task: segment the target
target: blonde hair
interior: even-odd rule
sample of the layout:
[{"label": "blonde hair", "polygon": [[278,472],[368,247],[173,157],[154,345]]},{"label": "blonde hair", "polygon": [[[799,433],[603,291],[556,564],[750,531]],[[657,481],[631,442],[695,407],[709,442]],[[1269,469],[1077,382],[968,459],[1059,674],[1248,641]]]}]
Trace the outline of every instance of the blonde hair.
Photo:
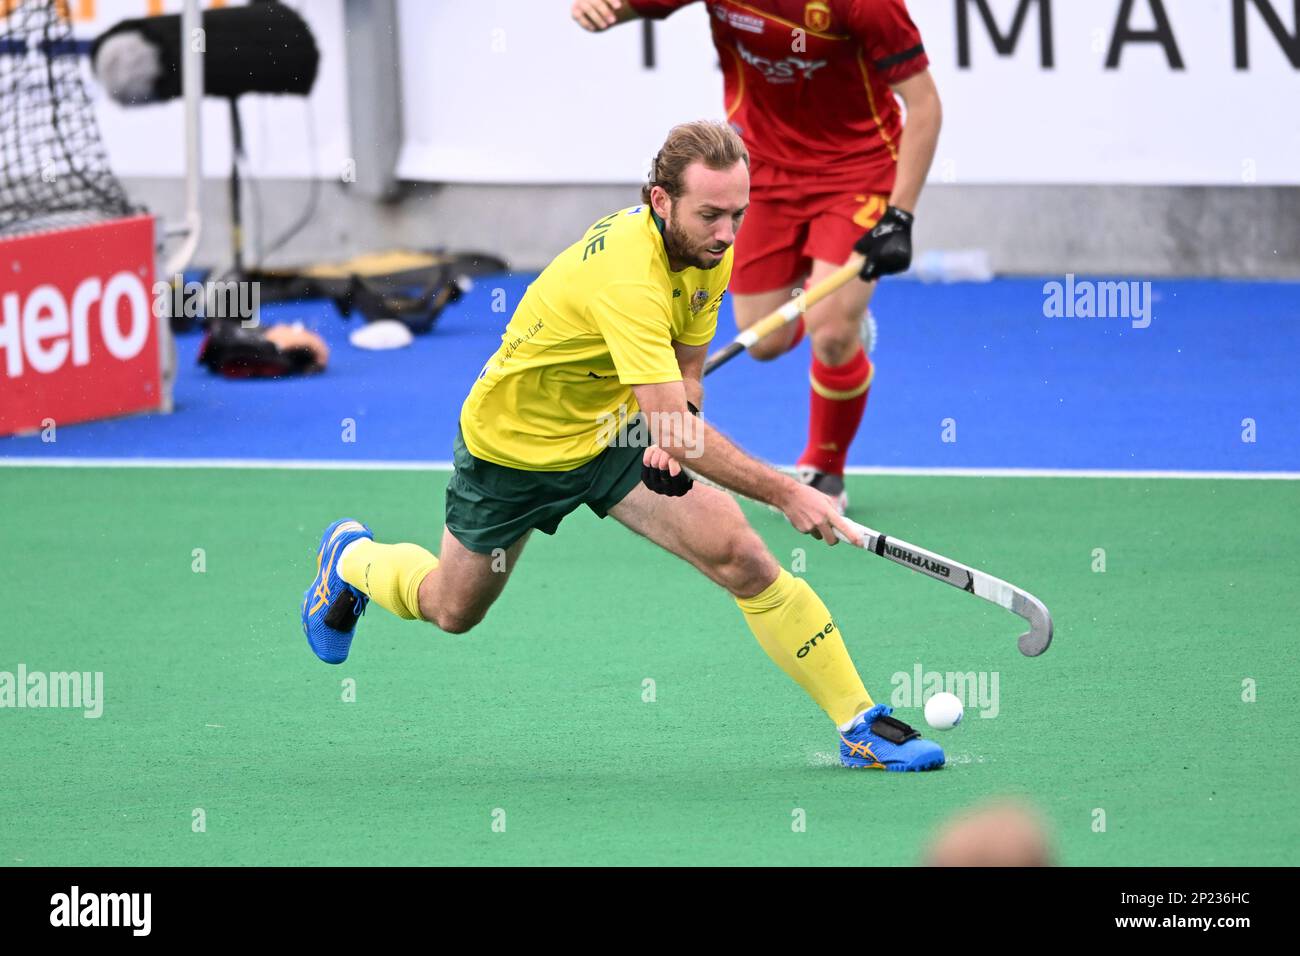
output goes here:
[{"label": "blonde hair", "polygon": [[700,161],[711,170],[726,170],[742,160],[749,167],[749,155],[739,135],[727,124],[716,121],[700,120],[673,127],[663,145],[652,161],[648,182],[641,188],[642,203],[650,203],[651,189],[658,184],[675,200],[684,192],[684,172],[692,162]]}]

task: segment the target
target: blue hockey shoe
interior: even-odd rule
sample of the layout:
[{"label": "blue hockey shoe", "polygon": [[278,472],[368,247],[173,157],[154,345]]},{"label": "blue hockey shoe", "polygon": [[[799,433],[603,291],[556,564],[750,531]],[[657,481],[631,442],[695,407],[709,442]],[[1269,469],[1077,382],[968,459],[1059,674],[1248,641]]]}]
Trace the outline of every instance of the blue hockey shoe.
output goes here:
[{"label": "blue hockey shoe", "polygon": [[345,546],[358,539],[374,539],[368,527],[353,519],[341,519],[328,526],[322,536],[317,558],[317,574],[305,594],[301,614],[304,633],[313,652],[325,663],[338,664],[347,659],[358,618],[364,611],[369,599],[364,593],[342,580],[338,568],[338,558]]},{"label": "blue hockey shoe", "polygon": [[937,769],[943,766],[945,759],[942,748],[932,741],[923,739],[915,729],[891,716],[892,708],[882,704],[878,704],[860,717],[852,729],[840,734],[840,748],[841,762],[845,767],[880,769],[891,771],[920,771]]}]

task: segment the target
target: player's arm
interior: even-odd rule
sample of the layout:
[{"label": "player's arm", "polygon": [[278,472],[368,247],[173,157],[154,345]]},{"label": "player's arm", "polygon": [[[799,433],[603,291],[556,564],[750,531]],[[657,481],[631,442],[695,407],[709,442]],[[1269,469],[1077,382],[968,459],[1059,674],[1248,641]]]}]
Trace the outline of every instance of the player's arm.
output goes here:
[{"label": "player's arm", "polygon": [[895,181],[887,209],[875,226],[855,244],[854,250],[866,258],[861,277],[867,281],[908,269],[912,254],[911,231],[916,203],[932,162],[941,123],[940,101],[927,67],[929,63],[919,32],[911,18],[904,0],[846,0],[850,27],[861,43],[872,69],[905,103],[907,111],[897,162]]},{"label": "player's arm", "polygon": [[915,74],[891,87],[906,106],[906,120],[900,147],[895,183],[890,199],[890,205],[909,213],[913,213],[932,164],[942,123],[942,106],[932,75],[928,69]]},{"label": "player's arm", "polygon": [[618,24],[640,16],[628,0],[575,0],[571,12],[572,18],[585,29],[591,32],[600,32]]},{"label": "player's arm", "polygon": [[708,345],[687,345],[674,340],[673,347],[681,373],[687,401],[698,410],[703,408],[703,391],[702,378],[707,355]]},{"label": "player's arm", "polygon": [[854,249],[866,258],[861,277],[869,281],[906,270],[910,266],[912,255],[911,229],[914,219],[914,210],[934,157],[942,119],[941,103],[929,70],[924,69],[890,86],[904,101],[907,112],[899,153],[894,187],[885,213],[873,228],[856,243]]},{"label": "player's arm", "polygon": [[[607,282],[590,304],[590,314],[608,347],[620,380],[632,388],[655,444],[644,452],[643,465],[651,472],[666,472],[665,482],[681,474],[683,462],[706,478],[743,495],[779,507],[797,530],[836,544],[835,527],[859,544],[852,527],[838,514],[834,500],[749,456],[688,409],[686,378],[702,378],[703,352],[711,335],[695,330],[704,342],[695,346],[671,341],[668,332],[670,319],[663,291],[643,281]],[[662,490],[651,485],[652,489],[667,494],[682,494],[687,488]],[[701,317],[700,323],[707,331],[714,320]],[[683,357],[689,371],[681,372]]]},{"label": "player's arm", "polygon": [[811,534],[833,545],[837,542],[834,529],[840,529],[855,545],[862,543],[849,524],[839,515],[833,499],[751,457],[702,419],[690,414],[687,408],[686,387],[684,381],[632,386],[642,413],[649,423],[655,446],[647,449],[644,459],[646,465],[679,474],[683,462],[699,474],[744,496],[773,505],[781,510],[798,532]]},{"label": "player's arm", "polygon": [[591,32],[600,32],[620,23],[636,18],[659,19],[667,17],[676,10],[695,2],[695,0],[575,0],[571,11],[574,20],[585,29]]}]

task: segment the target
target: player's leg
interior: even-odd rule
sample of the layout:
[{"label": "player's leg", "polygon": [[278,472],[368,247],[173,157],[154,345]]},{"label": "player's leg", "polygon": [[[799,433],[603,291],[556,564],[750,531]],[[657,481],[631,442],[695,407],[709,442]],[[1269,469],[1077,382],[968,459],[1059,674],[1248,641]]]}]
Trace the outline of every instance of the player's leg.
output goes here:
[{"label": "player's leg", "polygon": [[[852,360],[863,348],[862,326],[877,284],[855,280],[848,283],[810,308],[806,314],[808,331],[814,357],[829,367],[841,366]],[[806,284],[810,288],[840,270],[844,264],[815,258]]]},{"label": "player's leg", "polygon": [[830,612],[808,583],[782,568],[747,521],[735,500],[723,492],[698,484],[682,497],[666,498],[638,485],[608,513],[625,526],[687,561],[731,593],[760,646],[785,673],[798,683],[837,725],[841,734],[841,758],[847,766],[900,770],[930,769],[943,763],[942,749],[891,717],[889,707],[872,703]]},{"label": "player's leg", "polygon": [[445,528],[439,557],[414,544],[384,545],[362,541],[351,546],[344,557],[343,577],[352,585],[401,618],[426,620],[448,633],[464,633],[480,622],[504,589],[534,526],[553,534],[565,514],[579,505],[581,499],[565,494],[564,476],[525,472],[478,459],[470,453],[459,433],[453,447],[454,470],[445,493]]},{"label": "player's leg", "polygon": [[[847,724],[858,714],[871,708],[873,703],[860,678],[828,610],[806,582],[784,570],[749,525],[735,500],[723,492],[698,484],[679,499],[659,496],[640,484],[609,513],[622,524],[693,565],[734,597],[759,644],[790,677],[800,684],[836,724]],[[815,648],[803,649],[815,638]]]},{"label": "player's leg", "polygon": [[609,510],[609,515],[631,530],[687,561],[735,597],[749,599],[771,585],[783,570],[745,518],[737,502],[730,496],[716,489],[697,483],[686,495],[675,498],[658,495],[639,483],[621,502]]},{"label": "player's leg", "polygon": [[302,625],[309,644],[320,659],[328,663],[342,663],[348,657],[358,620],[372,600],[398,616],[409,620],[419,617],[418,593],[422,582],[439,567],[439,559],[423,547],[414,543],[383,544],[376,542],[370,529],[354,519],[342,519],[331,524],[324,533],[318,553],[316,575],[304,598],[302,609]]},{"label": "player's leg", "polygon": [[[800,478],[839,501],[842,512],[848,505],[843,478],[850,446],[857,434],[864,414],[874,374],[874,367],[862,341],[862,328],[876,283],[851,282],[810,309],[807,318],[813,353],[809,369],[810,409],[807,443],[796,461]],[[809,282],[814,285],[843,266],[815,259]]]},{"label": "player's leg", "polygon": [[511,544],[484,551],[470,550],[449,530],[444,530],[439,556],[414,543],[382,544],[366,537],[351,543],[339,557],[342,580],[400,618],[430,622],[447,633],[464,633],[481,621],[505,586],[527,542],[528,531]]},{"label": "player's leg", "polygon": [[[813,352],[810,371],[810,418],[807,444],[797,461],[802,479],[840,500],[842,509],[847,506],[843,477],[849,448],[861,425],[875,368],[864,348],[862,330],[876,283],[851,282],[809,310],[807,324]],[[842,267],[851,254],[854,241],[876,222],[888,204],[884,196],[856,194],[821,211],[811,223],[806,252],[814,259],[809,282],[814,284]]]},{"label": "player's leg", "polygon": [[424,577],[418,589],[418,602],[421,617],[448,633],[464,633],[482,621],[490,607],[502,593],[531,533],[527,533],[512,545],[488,554],[479,553],[466,548],[449,530],[444,532],[438,568]]},{"label": "player's leg", "polygon": [[[809,262],[801,250],[807,239],[807,219],[788,204],[770,196],[770,190],[760,185],[751,191],[751,202],[742,226],[736,237],[732,277],[729,285],[737,327],[743,331],[787,302],[793,293],[801,288],[809,270]],[[753,358],[764,361],[778,357],[796,346],[804,334],[803,319],[784,326],[751,347],[748,352]],[[753,176],[759,180],[772,173],[757,165]]]},{"label": "player's leg", "polygon": [[[733,293],[732,299],[737,328],[743,331],[790,300],[793,293],[802,286],[797,280],[791,287],[750,294]],[[761,339],[748,350],[751,357],[761,361],[772,360],[796,347],[804,335],[804,319],[786,324],[769,335]]]},{"label": "player's leg", "polygon": [[[838,724],[850,721],[860,711],[871,707],[871,701],[840,639],[831,627],[829,642],[820,640],[831,616],[807,584],[782,569],[747,522],[735,500],[721,491],[698,484],[683,497],[669,498],[651,492],[641,481],[643,450],[615,446],[602,455],[586,503],[599,517],[609,516],[685,560],[733,595],[763,648],[786,673],[799,683]],[[819,636],[821,654],[798,653],[815,632]]]},{"label": "player's leg", "polygon": [[330,526],[323,536],[317,562],[317,574],[303,602],[302,622],[310,646],[322,660],[338,664],[347,658],[358,619],[371,600],[403,619],[427,621],[450,633],[464,633],[479,622],[503,590],[533,527],[553,534],[565,514],[582,504],[582,495],[565,483],[583,487],[583,475],[529,473],[484,462],[472,457],[459,434],[454,447],[455,469],[446,490],[446,519],[441,558],[415,543],[382,544],[373,540],[370,530],[355,520],[345,519]]}]

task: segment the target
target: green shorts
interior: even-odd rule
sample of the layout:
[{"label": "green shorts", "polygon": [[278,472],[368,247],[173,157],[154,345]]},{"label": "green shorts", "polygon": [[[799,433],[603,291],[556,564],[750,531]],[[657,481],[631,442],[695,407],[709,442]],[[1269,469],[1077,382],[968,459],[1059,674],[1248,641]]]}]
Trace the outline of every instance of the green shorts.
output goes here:
[{"label": "green shorts", "polygon": [[515,469],[479,459],[468,451],[458,428],[454,449],[454,471],[446,490],[446,527],[466,548],[485,555],[498,548],[507,549],[533,527],[549,535],[554,534],[563,518],[585,503],[602,520],[641,481],[643,448],[628,446],[610,446],[591,461],[570,471],[536,472]]}]

